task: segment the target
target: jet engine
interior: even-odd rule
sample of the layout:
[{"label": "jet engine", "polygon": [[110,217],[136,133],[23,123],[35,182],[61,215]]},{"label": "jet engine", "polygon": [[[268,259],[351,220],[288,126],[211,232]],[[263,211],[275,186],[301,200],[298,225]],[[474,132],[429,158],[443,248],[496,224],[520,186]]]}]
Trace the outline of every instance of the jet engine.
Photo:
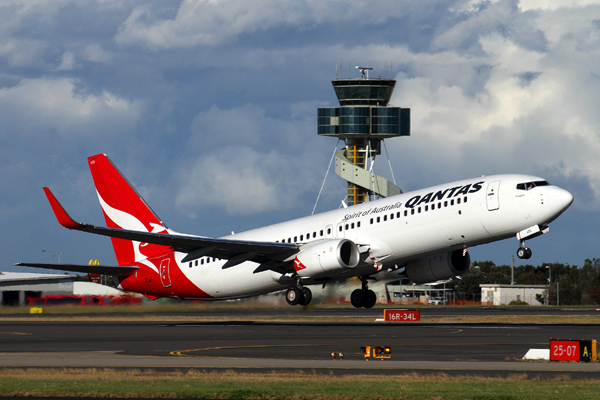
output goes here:
[{"label": "jet engine", "polygon": [[296,256],[294,262],[294,267],[299,277],[306,278],[313,278],[322,275],[328,275],[356,267],[360,260],[359,251],[357,245],[349,239],[331,239],[308,244],[303,246],[301,250]]},{"label": "jet engine", "polygon": [[432,282],[439,280],[446,279],[465,273],[470,267],[470,257],[467,251],[463,254],[463,250],[457,250],[433,256],[426,257],[407,263],[405,272],[409,279],[418,284]]}]

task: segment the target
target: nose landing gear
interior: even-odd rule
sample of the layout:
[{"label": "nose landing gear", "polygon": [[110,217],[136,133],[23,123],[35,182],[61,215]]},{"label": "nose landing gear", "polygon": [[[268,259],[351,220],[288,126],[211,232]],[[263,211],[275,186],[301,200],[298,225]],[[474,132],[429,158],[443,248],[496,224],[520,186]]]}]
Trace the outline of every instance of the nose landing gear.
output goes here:
[{"label": "nose landing gear", "polygon": [[523,240],[521,240],[521,245],[517,251],[517,254],[518,258],[523,259],[527,259],[531,258],[532,254],[532,250],[525,246],[525,241]]}]

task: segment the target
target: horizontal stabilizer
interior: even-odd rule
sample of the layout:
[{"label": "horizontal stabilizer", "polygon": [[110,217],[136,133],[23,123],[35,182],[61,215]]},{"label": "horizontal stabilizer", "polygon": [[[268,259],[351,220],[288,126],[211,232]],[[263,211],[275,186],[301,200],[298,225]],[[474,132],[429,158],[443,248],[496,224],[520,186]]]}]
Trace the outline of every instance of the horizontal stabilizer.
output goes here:
[{"label": "horizontal stabilizer", "polygon": [[14,266],[31,267],[55,270],[60,270],[74,272],[88,273],[106,275],[122,275],[135,272],[139,268],[136,266],[110,266],[106,265],[66,264],[51,264],[29,263],[16,263]]}]

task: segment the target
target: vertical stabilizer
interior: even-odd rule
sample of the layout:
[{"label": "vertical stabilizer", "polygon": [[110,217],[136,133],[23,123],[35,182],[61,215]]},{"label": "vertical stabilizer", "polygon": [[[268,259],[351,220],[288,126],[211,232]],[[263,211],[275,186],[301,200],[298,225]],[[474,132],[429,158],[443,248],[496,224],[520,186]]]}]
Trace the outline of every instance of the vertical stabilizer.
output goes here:
[{"label": "vertical stabilizer", "polygon": [[[107,226],[111,228],[116,228],[146,232],[161,233],[168,233],[167,228],[105,154],[99,154],[88,158],[88,161],[100,203],[102,207]],[[164,246],[160,246],[120,239],[111,238],[119,266],[139,262],[148,265],[155,271],[157,266],[142,261],[148,258],[167,253],[171,250]]]}]

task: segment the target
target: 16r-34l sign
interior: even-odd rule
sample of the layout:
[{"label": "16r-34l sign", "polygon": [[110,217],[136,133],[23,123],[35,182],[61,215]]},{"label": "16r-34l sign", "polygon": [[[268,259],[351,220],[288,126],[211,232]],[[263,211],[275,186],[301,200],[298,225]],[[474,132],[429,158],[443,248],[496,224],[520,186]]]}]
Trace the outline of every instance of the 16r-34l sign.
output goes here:
[{"label": "16r-34l sign", "polygon": [[420,320],[420,310],[396,309],[384,309],[384,321],[391,322],[416,322]]}]

